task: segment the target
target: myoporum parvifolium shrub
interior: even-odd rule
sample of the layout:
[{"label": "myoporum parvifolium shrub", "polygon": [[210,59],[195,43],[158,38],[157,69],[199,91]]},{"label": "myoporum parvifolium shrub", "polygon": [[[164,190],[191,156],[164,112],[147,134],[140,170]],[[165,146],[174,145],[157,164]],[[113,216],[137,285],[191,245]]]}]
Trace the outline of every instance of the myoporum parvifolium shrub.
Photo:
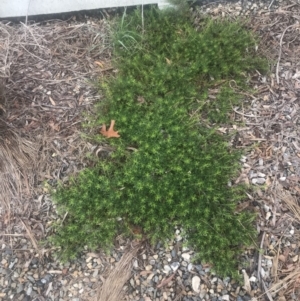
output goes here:
[{"label": "myoporum parvifolium shrub", "polygon": [[[188,12],[179,12],[175,10],[159,11],[153,7],[141,13],[140,9],[129,15],[125,15],[115,23],[113,39],[114,47],[114,64],[118,72],[113,76],[100,82],[100,87],[106,98],[99,105],[99,117],[90,124],[100,129],[104,122],[107,126],[112,119],[121,137],[109,139],[100,135],[94,137],[95,141],[108,144],[112,150],[106,158],[100,160],[94,167],[83,170],[77,177],[71,178],[67,186],[61,185],[54,194],[54,198],[62,215],[69,212],[63,223],[58,222],[55,228],[55,234],[50,240],[61,249],[62,258],[73,258],[86,245],[91,248],[103,247],[110,248],[117,234],[131,235],[135,226],[143,230],[140,234],[155,242],[174,238],[174,227],[184,228],[188,244],[197,252],[199,260],[212,263],[215,271],[220,275],[237,276],[237,265],[242,246],[250,246],[256,234],[253,224],[254,216],[248,212],[235,213],[237,203],[245,198],[245,186],[227,186],[237,175],[241,153],[229,147],[229,136],[218,134],[216,127],[229,121],[231,106],[239,103],[242,99],[230,87],[230,80],[245,87],[248,73],[257,69],[261,72],[267,71],[266,61],[255,56],[256,38],[238,22],[204,19],[200,32],[194,29]],[[209,89],[219,89],[213,102],[209,97]]]}]

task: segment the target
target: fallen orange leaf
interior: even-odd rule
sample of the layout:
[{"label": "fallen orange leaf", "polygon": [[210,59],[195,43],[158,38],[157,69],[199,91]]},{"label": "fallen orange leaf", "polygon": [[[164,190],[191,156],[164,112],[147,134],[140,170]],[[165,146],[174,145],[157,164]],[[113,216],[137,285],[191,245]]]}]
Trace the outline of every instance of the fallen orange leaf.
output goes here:
[{"label": "fallen orange leaf", "polygon": [[114,129],[115,120],[111,120],[111,122],[110,126],[108,130],[106,130],[106,126],[104,123],[102,126],[100,133],[104,136],[108,138],[115,137],[117,138],[121,136],[118,133],[118,131],[114,131],[113,127]]}]

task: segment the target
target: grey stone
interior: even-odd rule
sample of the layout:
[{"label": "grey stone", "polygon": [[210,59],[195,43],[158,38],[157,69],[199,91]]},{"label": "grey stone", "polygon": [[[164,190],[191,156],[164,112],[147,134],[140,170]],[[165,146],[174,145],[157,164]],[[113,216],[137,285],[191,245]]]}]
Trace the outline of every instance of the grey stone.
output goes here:
[{"label": "grey stone", "polygon": [[17,286],[17,292],[16,290],[17,294],[21,293],[24,289],[23,283],[22,285],[20,282]]},{"label": "grey stone", "polygon": [[4,255],[12,255],[12,253],[13,253],[11,249],[6,247],[4,253]]},{"label": "grey stone", "polygon": [[29,286],[26,291],[26,295],[29,296],[31,295],[32,291],[32,286]]},{"label": "grey stone", "polygon": [[154,259],[150,259],[152,260],[149,260],[149,264],[151,265],[155,265],[156,261]]},{"label": "grey stone", "polygon": [[187,268],[189,272],[192,270],[193,270],[193,264],[191,263],[189,263]]},{"label": "grey stone", "polygon": [[201,270],[202,272],[203,268],[201,264],[197,265],[194,266],[196,270],[200,272]]},{"label": "grey stone", "polygon": [[181,263],[183,267],[187,267],[188,265],[189,264],[185,261],[182,261]]}]

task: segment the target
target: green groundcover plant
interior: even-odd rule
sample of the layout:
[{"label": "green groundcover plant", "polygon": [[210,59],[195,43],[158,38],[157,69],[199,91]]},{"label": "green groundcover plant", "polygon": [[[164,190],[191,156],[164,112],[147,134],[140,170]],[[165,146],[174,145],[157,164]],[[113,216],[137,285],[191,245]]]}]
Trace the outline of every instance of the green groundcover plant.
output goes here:
[{"label": "green groundcover plant", "polygon": [[[83,170],[77,177],[70,179],[69,185],[59,187],[53,195],[61,213],[69,212],[63,223],[57,223],[52,241],[55,245],[60,246],[64,260],[72,258],[86,246],[92,248],[103,247],[110,248],[117,234],[122,233],[130,235],[136,225],[143,230],[142,234],[153,242],[173,239],[175,226],[183,228],[189,245],[195,249],[201,261],[211,262],[218,275],[237,276],[236,267],[242,246],[251,244],[255,235],[253,224],[254,216],[247,212],[235,213],[237,203],[245,198],[245,187],[239,186],[228,187],[228,183],[236,177],[239,167],[240,152],[229,147],[228,138],[215,130],[221,124],[228,123],[231,106],[239,103],[241,99],[230,87],[230,81],[245,87],[247,73],[256,69],[262,72],[267,70],[266,61],[255,55],[255,37],[243,27],[242,23],[207,19],[201,20],[201,30],[195,31],[189,12],[173,10],[159,11],[153,7],[143,12],[137,10],[129,15],[125,15],[115,24],[114,45],[115,66],[118,70],[116,76],[100,83],[106,99],[99,104],[99,118],[91,124],[99,128],[104,123],[108,125],[112,119],[116,121],[115,126],[121,138],[94,137],[98,141],[108,143],[113,150],[106,159],[102,159],[92,168]],[[210,88],[219,91],[214,99],[209,98]]]}]

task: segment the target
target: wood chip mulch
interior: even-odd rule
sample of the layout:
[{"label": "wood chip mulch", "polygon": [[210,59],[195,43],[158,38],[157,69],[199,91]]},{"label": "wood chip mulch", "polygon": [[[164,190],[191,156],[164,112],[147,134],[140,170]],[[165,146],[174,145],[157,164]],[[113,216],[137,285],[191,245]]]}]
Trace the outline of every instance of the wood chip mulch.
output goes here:
[{"label": "wood chip mulch", "polygon": [[[299,59],[300,55],[300,3],[295,1],[280,1],[279,7],[269,9],[263,8],[248,16],[247,25],[260,36],[261,42],[257,51],[268,58],[272,67],[271,73],[268,77],[257,73],[251,80],[251,85],[254,89],[254,93],[245,96],[243,106],[233,108],[233,118],[243,125],[230,128],[220,128],[220,132],[237,131],[236,139],[232,142],[234,146],[248,150],[247,156],[242,158],[243,167],[240,175],[236,182],[256,185],[254,191],[249,197],[249,201],[240,205],[241,210],[251,206],[258,213],[259,217],[257,228],[260,233],[260,241],[258,245],[262,251],[254,254],[253,261],[246,273],[245,284],[254,300],[284,301],[300,299],[300,267],[299,263],[300,211],[299,203],[300,189],[300,65]],[[231,12],[234,5],[223,8],[217,5],[210,13],[215,17],[220,16],[229,16],[235,19]]]},{"label": "wood chip mulch", "polygon": [[[106,20],[88,19],[84,22],[79,22],[74,19],[69,21],[55,20],[38,24],[13,24],[4,22],[0,23],[0,76],[5,79],[8,120],[15,130],[38,146],[34,175],[34,182],[30,188],[32,194],[31,198],[20,197],[19,203],[11,202],[11,211],[8,219],[4,208],[0,212],[0,225],[2,249],[8,245],[13,252],[20,253],[19,260],[27,263],[35,258],[45,262],[45,266],[49,266],[51,250],[41,248],[38,242],[46,237],[51,228],[51,222],[57,218],[51,201],[47,194],[49,186],[88,165],[84,154],[96,152],[98,146],[83,139],[81,124],[86,119],[82,113],[93,114],[93,104],[102,100],[95,84],[99,78],[112,71],[111,62],[111,50],[109,36],[109,24]],[[285,301],[300,300],[300,268],[299,264],[300,210],[299,204],[300,188],[300,99],[300,37],[299,33],[300,3],[288,0],[275,9],[261,9],[249,17],[248,24],[263,40],[256,51],[268,57],[273,67],[270,75],[264,76],[258,73],[251,78],[251,84],[254,89],[254,93],[244,93],[244,106],[233,108],[232,118],[238,122],[237,126],[220,128],[220,132],[237,131],[236,137],[232,142],[234,146],[247,150],[247,155],[241,159],[242,167],[240,175],[236,182],[253,184],[256,188],[248,195],[250,200],[240,205],[240,209],[251,208],[258,213],[257,229],[260,233],[260,239],[257,246],[263,251],[246,250],[245,255],[251,264],[244,272],[244,286],[253,300]],[[211,14],[226,16],[231,6],[218,7],[216,3],[217,10],[211,10]],[[75,271],[68,275],[70,282],[76,284]],[[91,286],[89,291],[97,291],[97,286]],[[29,249],[20,251],[23,245],[27,245]],[[65,295],[64,300],[73,300]],[[0,298],[7,300],[5,296],[0,294]],[[61,274],[67,272],[62,269]],[[41,278],[43,272],[39,271]]]}]

